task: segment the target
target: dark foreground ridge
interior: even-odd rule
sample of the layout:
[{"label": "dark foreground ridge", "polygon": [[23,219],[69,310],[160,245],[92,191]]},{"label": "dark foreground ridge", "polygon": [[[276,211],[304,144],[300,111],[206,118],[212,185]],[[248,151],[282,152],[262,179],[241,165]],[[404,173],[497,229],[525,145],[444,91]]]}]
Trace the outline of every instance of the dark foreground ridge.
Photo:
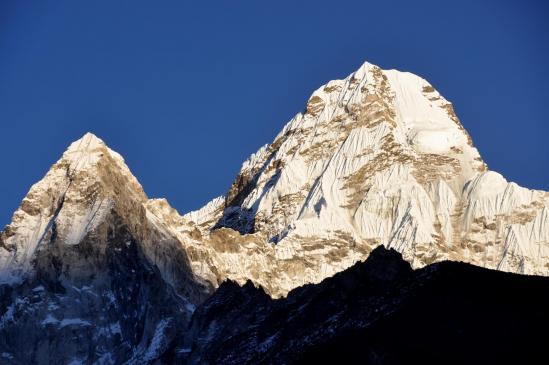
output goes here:
[{"label": "dark foreground ridge", "polygon": [[374,250],[366,262],[360,263],[316,285],[309,285],[293,290],[286,299],[273,300],[249,282],[243,288],[230,281],[223,283],[212,297],[196,310],[186,333],[165,356],[166,361],[177,363],[210,364],[306,364],[310,363],[411,364],[419,363],[454,364],[535,363],[546,356],[547,333],[549,326],[549,279],[498,272],[456,262],[443,262],[413,271],[397,252],[380,247]]},{"label": "dark foreground ridge", "polygon": [[[549,278],[518,275],[484,269],[467,264],[454,262],[437,263],[416,271],[395,251],[379,247],[372,252],[368,259],[316,285],[307,285],[291,291],[286,298],[274,300],[250,282],[242,287],[231,281],[224,282],[212,296],[198,306],[190,318],[184,302],[161,279],[154,269],[143,264],[144,260],[129,237],[123,236],[114,247],[124,253],[122,260],[113,260],[120,255],[105,253],[105,261],[95,260],[97,265],[106,265],[108,275],[100,281],[104,285],[78,289],[70,268],[58,268],[43,264],[35,281],[13,287],[3,286],[0,294],[0,364],[66,364],[76,358],[82,359],[81,364],[297,364],[322,363],[345,364],[452,364],[535,363],[546,355],[547,332],[549,328]],[[70,319],[60,319],[51,314],[52,307],[73,311]],[[111,331],[113,336],[97,336],[104,331]],[[43,263],[58,262],[44,257]]]}]

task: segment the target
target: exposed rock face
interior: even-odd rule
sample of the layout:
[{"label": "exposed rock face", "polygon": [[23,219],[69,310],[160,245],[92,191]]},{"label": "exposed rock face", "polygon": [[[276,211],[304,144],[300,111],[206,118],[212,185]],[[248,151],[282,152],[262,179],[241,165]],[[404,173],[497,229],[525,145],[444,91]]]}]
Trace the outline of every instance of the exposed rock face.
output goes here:
[{"label": "exposed rock face", "polygon": [[[521,188],[487,169],[449,103],[422,78],[408,73],[388,71],[367,63],[344,80],[331,81],[313,93],[304,110],[289,122],[271,144],[261,148],[247,160],[226,195],[213,200],[200,210],[181,215],[163,199],[149,199],[120,156],[91,133],[74,142],[40,182],[33,186],[5,230],[0,233],[0,323],[4,336],[0,336],[0,354],[13,363],[40,362],[63,363],[72,359],[90,363],[146,362],[160,359],[186,325],[193,310],[227,279],[243,284],[250,280],[272,297],[285,296],[290,290],[308,283],[317,283],[367,258],[373,249],[381,245],[397,250],[415,269],[442,260],[462,261],[499,270],[540,275],[549,275],[549,193]],[[28,339],[33,351],[16,345],[26,331],[37,334]]]}]

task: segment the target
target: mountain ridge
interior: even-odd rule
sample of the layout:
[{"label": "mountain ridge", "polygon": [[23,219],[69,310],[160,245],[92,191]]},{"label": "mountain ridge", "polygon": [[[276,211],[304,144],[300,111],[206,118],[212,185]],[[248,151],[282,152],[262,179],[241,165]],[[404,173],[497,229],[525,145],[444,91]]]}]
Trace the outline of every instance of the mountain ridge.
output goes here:
[{"label": "mountain ridge", "polygon": [[[110,157],[99,183],[127,211],[129,224],[146,219],[133,216],[136,211],[174,241],[192,256],[215,258],[208,266],[190,259],[193,275],[215,287],[227,277],[243,283],[250,277],[274,295],[282,295],[293,287],[320,280],[366,257],[369,251],[380,244],[395,248],[415,267],[446,259],[469,262],[502,270],[548,275],[549,271],[548,193],[520,188],[487,168],[449,103],[426,81],[412,74],[393,70],[385,71],[367,62],[345,79],[331,81],[313,92],[303,112],[296,115],[283,129],[270,145],[263,146],[247,160],[225,197],[216,198],[199,210],[181,215],[164,199],[148,199],[120,155],[110,149],[97,137],[90,133],[73,143],[54,167],[67,165],[66,177],[56,176],[56,184],[70,186],[70,174],[81,173]],[[13,217],[16,221],[30,209],[43,210],[43,206],[32,207],[35,185]],[[282,271],[296,271],[291,277],[270,283],[273,262],[283,263]],[[232,262],[230,250],[254,257],[243,263]],[[13,225],[9,225],[0,238],[3,247],[9,247]],[[119,170],[122,182],[109,181],[110,170]],[[72,230],[70,240],[77,242],[84,232]],[[118,198],[122,184],[130,196],[123,201]],[[44,222],[39,222],[44,236],[51,228]],[[64,193],[54,192],[58,200],[63,201]],[[307,264],[291,263],[293,256]],[[336,254],[333,260],[325,260],[329,253]],[[94,201],[88,209],[97,213]],[[38,241],[35,237],[30,246],[30,252]],[[219,240],[236,242],[228,246]],[[50,218],[56,210],[49,206]],[[10,266],[0,260],[0,268]],[[317,242],[324,242],[324,248],[318,247]]]},{"label": "mountain ridge", "polygon": [[519,362],[535,362],[543,353],[543,333],[548,321],[544,308],[549,299],[549,278],[535,277],[484,269],[470,264],[447,261],[432,264],[414,271],[395,250],[378,246],[364,262],[358,262],[349,268],[317,284],[311,284],[292,290],[286,298],[273,300],[260,288],[255,288],[249,281],[244,287],[230,281],[224,282],[214,294],[196,310],[183,338],[176,342],[169,353],[172,361],[193,364],[270,364],[300,364],[341,362],[352,364],[402,364],[410,361],[431,364],[475,364]]},{"label": "mountain ridge", "polygon": [[[520,187],[487,168],[452,107],[426,80],[409,73],[382,69],[367,62],[343,80],[332,80],[312,93],[303,111],[289,121],[271,144],[263,146],[246,161],[225,195],[214,199],[199,210],[180,215],[165,199],[149,199],[121,156],[90,132],[72,144],[41,181],[33,185],[9,224],[0,234],[0,326],[7,335],[0,339],[0,348],[23,362],[66,362],[74,358],[82,362],[135,363],[156,361],[167,353],[179,334],[177,329],[188,326],[194,313],[226,280],[259,287],[271,298],[283,298],[297,288],[318,283],[367,259],[380,246],[397,251],[414,270],[443,261],[457,261],[502,271],[543,276],[549,276],[549,193]],[[34,350],[30,352],[14,343],[22,338],[21,327],[33,333]],[[69,330],[78,340],[65,338]]]}]

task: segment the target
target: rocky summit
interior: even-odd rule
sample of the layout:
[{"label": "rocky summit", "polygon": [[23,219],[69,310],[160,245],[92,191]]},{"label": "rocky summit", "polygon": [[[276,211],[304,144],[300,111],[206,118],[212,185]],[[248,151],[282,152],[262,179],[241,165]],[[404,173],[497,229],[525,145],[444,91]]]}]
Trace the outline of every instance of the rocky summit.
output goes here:
[{"label": "rocky summit", "polygon": [[[366,63],[345,79],[328,82],[314,92],[301,112],[288,122],[270,145],[263,146],[246,161],[227,192],[196,211],[181,215],[164,199],[149,199],[121,156],[90,132],[71,145],[40,182],[33,185],[9,224],[0,234],[0,362],[8,364],[138,364],[182,362],[199,362],[208,341],[220,341],[215,313],[203,307],[215,294],[218,287],[247,284],[250,290],[261,287],[260,302],[287,296],[290,291],[307,284],[316,284],[365,260],[379,245],[399,253],[411,268],[418,269],[443,261],[463,262],[488,269],[540,276],[549,276],[549,193],[523,188],[488,169],[451,106],[427,81],[410,73],[385,69]],[[251,360],[259,351],[267,352],[272,341],[252,349]],[[223,306],[227,312],[239,303],[229,299]],[[384,278],[385,265],[376,265],[377,277]]]}]

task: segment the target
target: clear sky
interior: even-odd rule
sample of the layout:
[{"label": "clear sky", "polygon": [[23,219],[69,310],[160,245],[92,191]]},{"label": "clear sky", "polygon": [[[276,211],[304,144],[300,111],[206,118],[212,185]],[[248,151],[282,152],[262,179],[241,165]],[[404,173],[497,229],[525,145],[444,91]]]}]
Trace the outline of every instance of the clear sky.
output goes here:
[{"label": "clear sky", "polygon": [[331,79],[345,77],[366,60],[382,67],[411,71],[429,80],[451,102],[489,167],[525,187],[549,190],[549,6],[543,1],[383,1],[268,1],[25,1],[0,1],[0,194],[0,226],[5,225],[32,184],[40,179],[71,142],[90,130],[122,154],[150,197],[165,197],[182,213],[199,207],[227,190],[245,158],[262,145],[269,142],[293,115],[301,110],[312,91]]}]

